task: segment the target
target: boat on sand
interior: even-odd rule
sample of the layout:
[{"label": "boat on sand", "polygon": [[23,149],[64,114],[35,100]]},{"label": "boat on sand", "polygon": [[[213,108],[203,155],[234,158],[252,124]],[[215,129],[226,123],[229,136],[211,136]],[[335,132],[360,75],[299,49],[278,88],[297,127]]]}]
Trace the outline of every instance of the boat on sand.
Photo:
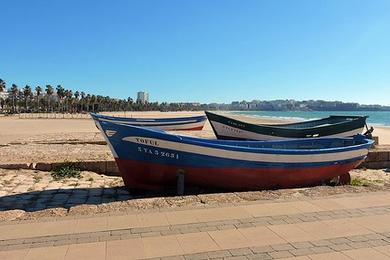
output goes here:
[{"label": "boat on sand", "polygon": [[156,128],[168,131],[187,130],[202,130],[204,125],[208,118],[205,115],[189,117],[164,118],[140,118],[118,117],[108,116],[100,114],[90,113],[91,117],[95,120],[99,119],[101,121],[123,124],[129,125],[140,126],[151,128]]},{"label": "boat on sand", "polygon": [[130,188],[147,189],[158,189],[176,185],[178,174],[185,175],[185,185],[192,185],[222,188],[232,190],[250,190],[301,187],[320,184],[340,176],[344,179],[349,176],[348,172],[357,166],[364,160],[373,141],[360,134],[351,138],[312,138],[283,141],[240,141],[212,140],[169,134],[163,131],[128,125],[113,123],[109,121],[104,121],[97,118],[97,124],[108,144],[114,156],[125,185]]},{"label": "boat on sand", "polygon": [[370,133],[372,129],[369,130],[366,123],[367,116],[330,116],[326,118],[295,123],[270,125],[264,124],[254,124],[240,120],[235,119],[231,117],[213,113],[206,111],[206,115],[210,123],[215,134],[218,139],[237,140],[283,140],[299,138],[330,137],[348,137],[363,133],[365,126]]}]

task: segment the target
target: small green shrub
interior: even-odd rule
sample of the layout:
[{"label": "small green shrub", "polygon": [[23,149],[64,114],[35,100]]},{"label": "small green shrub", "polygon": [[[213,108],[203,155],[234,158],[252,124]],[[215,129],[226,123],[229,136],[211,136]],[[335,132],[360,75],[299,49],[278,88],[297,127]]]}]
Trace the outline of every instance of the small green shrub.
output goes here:
[{"label": "small green shrub", "polygon": [[33,176],[34,183],[38,183],[42,180],[42,176],[36,175]]},{"label": "small green shrub", "polygon": [[79,178],[81,177],[80,172],[80,170],[76,163],[69,162],[65,162],[55,167],[51,172],[51,176],[52,176],[54,180],[60,180],[66,178]]},{"label": "small green shrub", "polygon": [[366,187],[370,185],[370,182],[367,180],[363,178],[353,178],[351,181],[351,185],[354,186],[362,186]]}]

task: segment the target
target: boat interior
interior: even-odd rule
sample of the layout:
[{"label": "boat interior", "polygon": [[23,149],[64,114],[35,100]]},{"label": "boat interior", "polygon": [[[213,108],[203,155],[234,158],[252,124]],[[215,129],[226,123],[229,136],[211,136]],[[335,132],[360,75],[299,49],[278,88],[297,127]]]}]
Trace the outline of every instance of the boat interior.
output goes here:
[{"label": "boat interior", "polygon": [[361,135],[350,138],[321,138],[311,139],[313,138],[291,140],[285,141],[236,141],[224,140],[202,139],[184,136],[186,137],[180,136],[181,141],[188,141],[192,143],[202,144],[207,145],[218,145],[231,147],[244,148],[250,148],[257,149],[261,148],[266,149],[273,149],[296,150],[308,150],[329,149],[342,148],[365,144],[369,144],[371,141],[367,139],[362,135]]}]

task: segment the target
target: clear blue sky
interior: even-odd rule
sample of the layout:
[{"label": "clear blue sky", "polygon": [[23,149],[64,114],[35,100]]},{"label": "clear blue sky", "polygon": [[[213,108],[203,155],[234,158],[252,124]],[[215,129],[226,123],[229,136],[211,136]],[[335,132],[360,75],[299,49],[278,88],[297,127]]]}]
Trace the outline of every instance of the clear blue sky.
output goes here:
[{"label": "clear blue sky", "polygon": [[27,84],[32,85],[61,84],[67,88],[98,94],[124,98],[135,95],[138,90],[147,90],[154,101],[230,102],[235,100],[270,99],[318,99],[352,101],[363,103],[376,103],[390,105],[390,1],[328,0],[268,0],[233,0],[158,0],[123,1],[51,0],[2,0],[0,4],[1,15],[0,30],[0,77],[9,84],[14,83],[22,87]]}]

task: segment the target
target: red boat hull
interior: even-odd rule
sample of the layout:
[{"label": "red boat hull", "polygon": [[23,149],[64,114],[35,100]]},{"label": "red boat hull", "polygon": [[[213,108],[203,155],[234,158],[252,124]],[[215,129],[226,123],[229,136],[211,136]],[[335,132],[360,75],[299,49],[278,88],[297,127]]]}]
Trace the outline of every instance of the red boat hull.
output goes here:
[{"label": "red boat hull", "polygon": [[360,164],[364,160],[360,160],[348,163],[306,168],[239,168],[183,167],[140,161],[116,159],[118,167],[120,171],[125,184],[128,188],[147,189],[159,189],[170,186],[176,185],[176,180],[178,172],[185,172],[185,183],[191,185],[196,185],[221,188],[233,190],[248,190],[271,189],[299,187],[318,185],[335,177],[346,175],[351,170]]}]

